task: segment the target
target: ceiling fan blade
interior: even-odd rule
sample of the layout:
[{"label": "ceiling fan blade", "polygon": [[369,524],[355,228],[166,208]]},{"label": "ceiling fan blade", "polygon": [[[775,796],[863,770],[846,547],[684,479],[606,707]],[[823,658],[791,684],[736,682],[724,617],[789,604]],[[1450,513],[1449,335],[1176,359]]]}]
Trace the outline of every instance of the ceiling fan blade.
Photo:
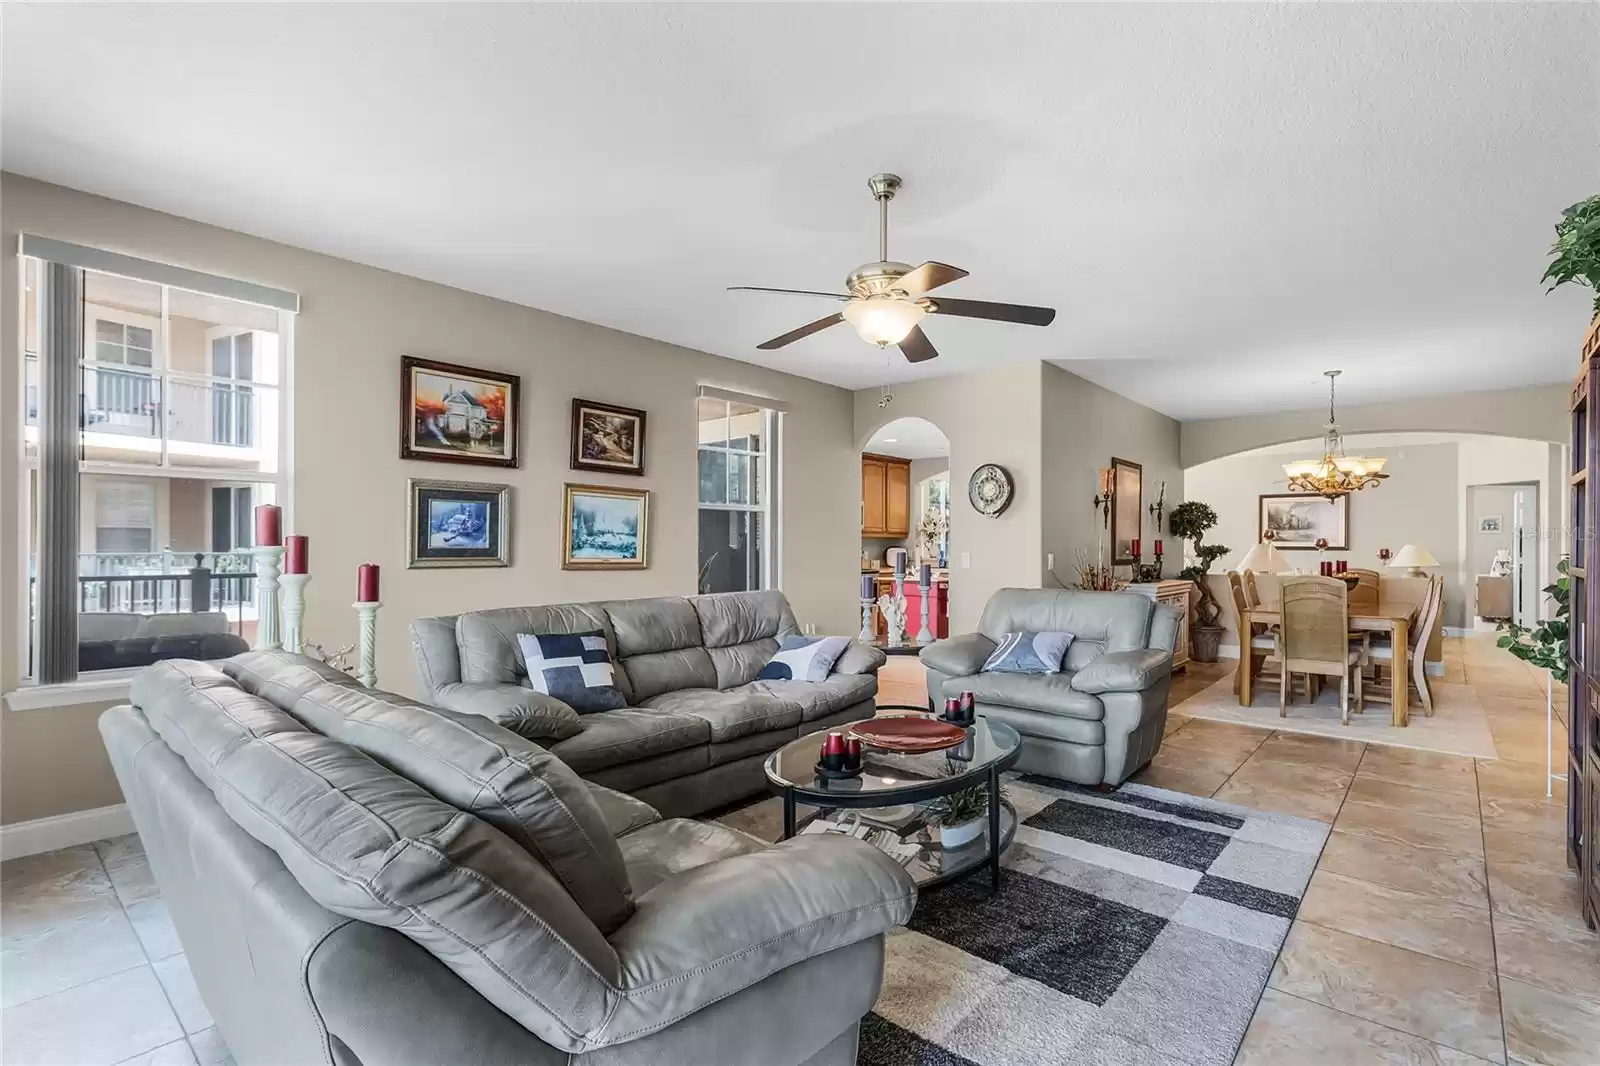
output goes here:
[{"label": "ceiling fan blade", "polygon": [[932,312],[960,317],[1002,321],[1038,326],[1048,326],[1053,320],[1057,312],[1052,308],[981,301],[935,298],[928,309]]},{"label": "ceiling fan blade", "polygon": [[799,290],[779,288],[748,286],[733,286],[728,288],[728,291],[751,291],[784,294],[816,296],[842,300],[848,300],[852,298],[847,294],[830,293],[808,290]]},{"label": "ceiling fan blade", "polygon": [[756,346],[759,350],[775,350],[842,322],[844,316],[836,313],[815,321]]},{"label": "ceiling fan blade", "polygon": [[918,363],[936,358],[939,354],[920,327],[916,325],[898,345],[909,362]]},{"label": "ceiling fan blade", "polygon": [[895,287],[904,290],[913,299],[918,298],[928,291],[968,276],[968,272],[960,268],[930,260],[917,267],[896,282]]}]

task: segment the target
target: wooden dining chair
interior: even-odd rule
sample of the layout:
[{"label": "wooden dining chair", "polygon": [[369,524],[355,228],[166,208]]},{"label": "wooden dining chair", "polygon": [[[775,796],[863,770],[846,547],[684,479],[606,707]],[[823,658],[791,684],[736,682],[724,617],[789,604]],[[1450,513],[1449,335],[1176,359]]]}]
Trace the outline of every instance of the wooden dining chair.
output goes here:
[{"label": "wooden dining chair", "polygon": [[1414,686],[1426,716],[1431,717],[1434,713],[1434,700],[1426,673],[1426,654],[1429,637],[1442,611],[1444,577],[1435,575],[1431,578],[1428,592],[1415,624],[1408,628],[1407,638],[1410,678],[1404,679],[1394,677],[1390,669],[1387,684],[1382,683],[1381,668],[1393,662],[1392,638],[1386,634],[1374,634],[1368,652],[1369,660],[1380,669],[1379,683],[1373,687],[1372,698],[1380,702],[1393,703],[1393,684],[1410,684]]},{"label": "wooden dining chair", "polygon": [[1365,607],[1376,609],[1380,601],[1379,573],[1374,570],[1352,568],[1346,572],[1357,576],[1356,584],[1350,589],[1348,602],[1350,607]]},{"label": "wooden dining chair", "polygon": [[1235,676],[1234,693],[1240,695],[1243,672],[1248,669],[1253,680],[1260,672],[1260,666],[1276,660],[1276,644],[1274,638],[1265,632],[1265,627],[1249,621],[1247,613],[1251,606],[1246,591],[1248,586],[1239,572],[1229,571],[1227,577],[1235,609],[1236,634],[1239,650],[1239,666]]},{"label": "wooden dining chair", "polygon": [[1262,602],[1258,589],[1256,576],[1253,571],[1246,570],[1240,573],[1240,577],[1247,605],[1252,608],[1259,607]]},{"label": "wooden dining chair", "polygon": [[1280,717],[1287,717],[1292,675],[1306,675],[1308,700],[1314,698],[1311,676],[1339,677],[1341,722],[1348,726],[1353,685],[1356,714],[1365,707],[1361,670],[1367,661],[1367,643],[1352,646],[1348,625],[1348,588],[1342,580],[1317,576],[1285,577],[1280,586],[1280,624],[1276,634],[1277,654],[1281,664],[1280,687]]}]

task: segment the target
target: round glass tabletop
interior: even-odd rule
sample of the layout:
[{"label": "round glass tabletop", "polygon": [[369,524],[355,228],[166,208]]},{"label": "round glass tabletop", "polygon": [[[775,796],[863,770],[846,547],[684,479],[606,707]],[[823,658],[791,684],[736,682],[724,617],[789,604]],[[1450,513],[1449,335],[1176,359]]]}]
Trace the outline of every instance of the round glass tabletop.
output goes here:
[{"label": "round glass tabletop", "polygon": [[765,775],[775,788],[793,793],[795,797],[822,807],[874,807],[894,803],[913,803],[932,799],[984,781],[991,769],[1005,769],[1017,760],[1021,736],[1010,726],[980,718],[967,732],[967,739],[959,746],[936,752],[910,755],[863,747],[863,773],[857,778],[834,780],[816,777],[815,770],[827,730],[803,736],[773,753],[765,763]]}]

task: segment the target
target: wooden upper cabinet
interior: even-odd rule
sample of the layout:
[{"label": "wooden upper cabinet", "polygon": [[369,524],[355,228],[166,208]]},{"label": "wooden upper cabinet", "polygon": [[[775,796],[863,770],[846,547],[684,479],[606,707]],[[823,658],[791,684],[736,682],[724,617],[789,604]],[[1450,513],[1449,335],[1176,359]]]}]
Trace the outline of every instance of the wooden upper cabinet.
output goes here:
[{"label": "wooden upper cabinet", "polygon": [[862,534],[867,535],[880,535],[885,532],[886,508],[886,463],[874,457],[862,456]]},{"label": "wooden upper cabinet", "polygon": [[862,510],[861,533],[866,536],[903,537],[909,534],[909,461],[864,453],[862,457]]},{"label": "wooden upper cabinet", "polygon": [[885,531],[890,535],[903,537],[909,534],[910,494],[910,475],[908,463],[888,463],[886,469]]}]

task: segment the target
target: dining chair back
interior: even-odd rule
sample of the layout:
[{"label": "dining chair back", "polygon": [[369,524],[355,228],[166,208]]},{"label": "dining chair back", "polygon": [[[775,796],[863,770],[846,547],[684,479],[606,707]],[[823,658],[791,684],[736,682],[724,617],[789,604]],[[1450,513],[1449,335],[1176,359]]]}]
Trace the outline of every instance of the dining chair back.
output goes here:
[{"label": "dining chair back", "polygon": [[1240,575],[1247,605],[1252,608],[1260,606],[1262,602],[1259,592],[1255,572],[1246,570]]},{"label": "dining chair back", "polygon": [[1369,607],[1375,609],[1379,606],[1380,596],[1379,574],[1375,570],[1363,569],[1352,569],[1346,572],[1357,576],[1355,585],[1350,588],[1348,602],[1351,607]]},{"label": "dining chair back", "polygon": [[1289,693],[1288,677],[1296,673],[1308,675],[1308,695],[1313,691],[1309,678],[1313,675],[1340,677],[1341,719],[1347,725],[1349,720],[1350,690],[1353,672],[1358,713],[1362,703],[1360,668],[1366,661],[1363,650],[1350,648],[1348,589],[1344,581],[1337,578],[1314,576],[1294,576],[1282,580],[1280,596],[1279,656],[1282,662],[1283,679],[1280,683],[1280,716],[1286,716]]}]

